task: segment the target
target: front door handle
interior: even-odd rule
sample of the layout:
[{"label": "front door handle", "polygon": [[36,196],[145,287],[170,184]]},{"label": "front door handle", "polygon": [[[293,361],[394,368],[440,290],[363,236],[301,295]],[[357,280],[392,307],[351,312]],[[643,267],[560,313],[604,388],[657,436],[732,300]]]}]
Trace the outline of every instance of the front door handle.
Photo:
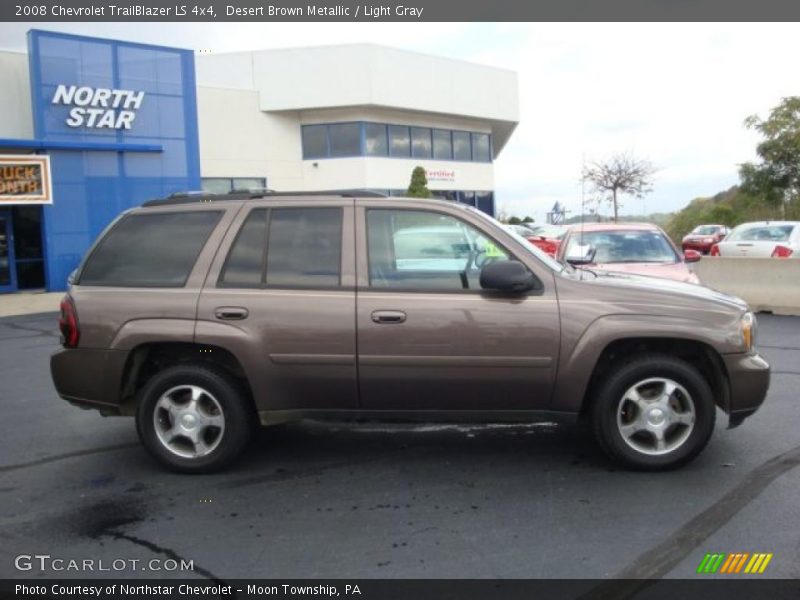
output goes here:
[{"label": "front door handle", "polygon": [[407,317],[405,312],[394,310],[378,310],[371,313],[372,321],[379,324],[397,324],[405,322]]},{"label": "front door handle", "polygon": [[214,311],[216,318],[222,320],[242,320],[248,318],[249,312],[246,308],[242,307],[225,306],[223,307],[217,307]]}]

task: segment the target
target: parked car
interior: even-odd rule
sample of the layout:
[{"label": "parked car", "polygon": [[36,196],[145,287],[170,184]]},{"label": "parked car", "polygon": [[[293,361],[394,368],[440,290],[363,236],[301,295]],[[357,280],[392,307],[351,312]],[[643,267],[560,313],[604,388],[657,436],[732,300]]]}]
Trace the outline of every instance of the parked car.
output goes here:
[{"label": "parked car", "polygon": [[565,226],[546,224],[548,225],[540,225],[533,228],[533,237],[526,238],[533,244],[549,255],[555,257],[557,254],[562,241],[569,229]]},{"label": "parked car", "polygon": [[724,240],[712,247],[711,256],[736,257],[762,257],[785,258],[800,258],[800,222],[794,221],[762,221],[742,224],[734,228]]},{"label": "parked car", "polygon": [[305,418],[336,419],[527,422],[588,420],[602,450],[625,467],[654,470],[686,464],[704,448],[714,430],[717,406],[728,415],[733,428],[760,408],[768,389],[770,369],[756,351],[756,319],[742,300],[703,287],[649,277],[577,269],[559,263],[483,213],[466,205],[433,200],[384,198],[367,193],[352,195],[262,193],[164,199],[124,212],[105,231],[83,259],[61,304],[62,348],[50,358],[56,392],[67,401],[109,415],[134,415],[141,443],[163,466],[191,474],[222,468],[242,453],[256,423],[268,425]]},{"label": "parked car", "polygon": [[666,278],[694,284],[700,283],[697,277],[689,268],[686,263],[697,262],[701,257],[700,253],[691,249],[682,254],[676,247],[664,231],[655,225],[643,223],[592,223],[572,228],[562,243],[558,256],[558,261],[589,266],[593,269],[625,272]]},{"label": "parked car", "polygon": [[730,232],[729,228],[724,225],[697,225],[690,233],[683,237],[681,246],[684,251],[691,249],[706,254],[710,252],[713,245],[723,240]]},{"label": "parked car", "polygon": [[532,244],[551,256],[555,256],[562,240],[568,229],[566,227],[554,225],[506,225],[506,228],[529,241]]},{"label": "parked car", "polygon": [[505,227],[510,230],[515,232],[518,235],[525,238],[534,234],[532,227],[524,224],[506,224]]}]

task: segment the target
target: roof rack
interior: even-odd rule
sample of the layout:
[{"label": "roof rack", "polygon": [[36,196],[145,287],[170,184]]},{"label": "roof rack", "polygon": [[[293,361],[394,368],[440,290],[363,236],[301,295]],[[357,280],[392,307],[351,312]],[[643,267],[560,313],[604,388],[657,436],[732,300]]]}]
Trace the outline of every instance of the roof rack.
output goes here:
[{"label": "roof rack", "polygon": [[236,200],[243,200],[273,197],[290,197],[331,196],[347,198],[382,198],[388,195],[379,192],[358,189],[329,191],[278,191],[266,189],[253,189],[251,190],[234,190],[228,193],[222,194],[195,191],[177,192],[165,198],[155,199],[144,202],[141,206],[146,207],[192,203],[197,202],[210,202]]}]

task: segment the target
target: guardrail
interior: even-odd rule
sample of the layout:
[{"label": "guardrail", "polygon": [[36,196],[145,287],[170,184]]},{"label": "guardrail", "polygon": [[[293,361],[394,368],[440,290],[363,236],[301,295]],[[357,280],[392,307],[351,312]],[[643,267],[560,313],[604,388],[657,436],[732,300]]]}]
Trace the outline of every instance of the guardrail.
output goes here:
[{"label": "guardrail", "polygon": [[733,258],[707,256],[692,266],[702,284],[720,291],[741,297],[756,311],[770,311],[776,314],[791,315],[800,315],[800,259],[756,258]]}]

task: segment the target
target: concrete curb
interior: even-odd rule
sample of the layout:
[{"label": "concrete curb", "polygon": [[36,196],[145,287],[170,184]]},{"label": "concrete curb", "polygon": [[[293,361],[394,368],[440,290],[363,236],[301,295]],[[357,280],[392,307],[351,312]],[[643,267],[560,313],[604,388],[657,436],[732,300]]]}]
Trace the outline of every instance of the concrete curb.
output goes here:
[{"label": "concrete curb", "polygon": [[4,294],[0,295],[0,317],[16,316],[59,311],[59,303],[64,294],[63,292],[50,293],[42,292],[18,292],[20,293]]},{"label": "concrete curb", "polygon": [[787,315],[800,315],[800,260],[792,259],[729,257],[705,257],[694,265],[694,270],[702,284],[717,290],[737,296],[746,301],[754,311],[770,311],[776,314]]}]

